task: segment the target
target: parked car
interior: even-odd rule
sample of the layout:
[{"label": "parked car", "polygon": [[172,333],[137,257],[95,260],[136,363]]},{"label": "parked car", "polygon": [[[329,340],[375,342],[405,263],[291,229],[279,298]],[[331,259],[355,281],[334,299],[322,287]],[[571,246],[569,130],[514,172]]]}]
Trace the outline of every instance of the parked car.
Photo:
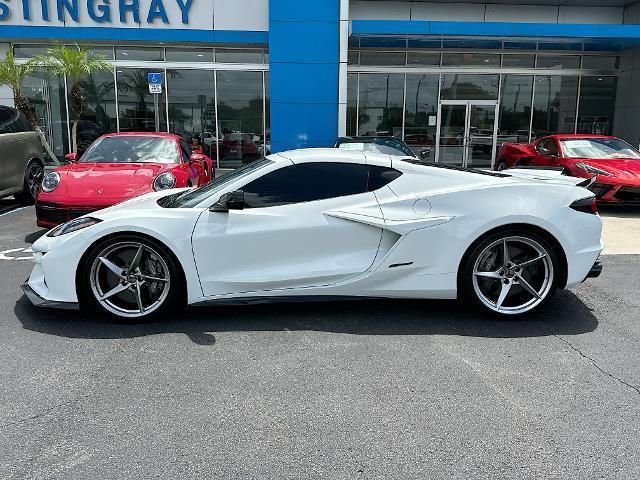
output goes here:
[{"label": "parked car", "polygon": [[394,137],[384,136],[362,136],[358,137],[342,137],[337,140],[334,147],[339,149],[360,151],[384,154],[398,156],[409,156],[426,160],[431,156],[431,149],[428,147],[422,149],[419,156],[404,142]]},{"label": "parked car", "polygon": [[503,143],[494,166],[498,171],[517,166],[546,167],[558,167],[564,169],[565,173],[576,177],[587,178],[595,177],[595,181],[589,188],[596,194],[598,202],[640,204],[640,152],[622,139],[613,136],[591,135],[574,135],[563,134],[542,137],[529,144]]},{"label": "parked car", "polygon": [[238,164],[244,164],[256,160],[260,155],[257,143],[255,142],[256,136],[251,133],[232,133],[224,135],[222,140],[219,142],[220,156],[221,159],[230,160],[232,159],[239,160]]},{"label": "parked car", "polygon": [[576,185],[582,180],[543,171],[538,178],[477,170],[435,164],[426,165],[418,159],[335,149],[307,149],[280,153],[248,164],[198,189],[152,193],[63,224],[33,243],[35,267],[23,289],[34,304],[62,308],[94,307],[122,319],[141,320],[179,305],[311,298],[362,297],[466,299],[485,311],[506,316],[529,313],[543,307],[558,289],[570,287],[600,273],[601,219],[596,213],[593,193]]},{"label": "parked car", "polygon": [[42,144],[37,133],[32,129],[24,115],[16,109],[6,106],[0,106],[0,198],[14,195],[19,202],[26,205],[34,203],[39,185],[44,173],[45,164]]},{"label": "parked car", "polygon": [[204,154],[191,154],[185,141],[176,135],[163,133],[121,133],[105,135],[96,140],[80,159],[74,154],[66,155],[70,164],[56,169],[44,176],[36,202],[37,225],[50,228],[75,218],[149,192],[182,187],[202,186],[210,181],[212,160]]}]

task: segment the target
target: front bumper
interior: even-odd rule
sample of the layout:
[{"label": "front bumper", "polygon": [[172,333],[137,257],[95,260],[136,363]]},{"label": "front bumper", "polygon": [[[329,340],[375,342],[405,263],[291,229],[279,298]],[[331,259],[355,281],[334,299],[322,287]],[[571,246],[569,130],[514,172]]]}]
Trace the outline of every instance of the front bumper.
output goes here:
[{"label": "front bumper", "polygon": [[36,202],[36,209],[37,225],[46,228],[52,228],[66,222],[79,217],[90,214],[100,209],[105,208],[104,206],[86,207],[67,207],[57,204],[41,202]]},{"label": "front bumper", "polygon": [[51,301],[43,298],[31,288],[27,281],[20,285],[24,293],[32,303],[34,305],[38,307],[55,308],[59,309],[74,310],[79,310],[79,303],[65,302]]}]

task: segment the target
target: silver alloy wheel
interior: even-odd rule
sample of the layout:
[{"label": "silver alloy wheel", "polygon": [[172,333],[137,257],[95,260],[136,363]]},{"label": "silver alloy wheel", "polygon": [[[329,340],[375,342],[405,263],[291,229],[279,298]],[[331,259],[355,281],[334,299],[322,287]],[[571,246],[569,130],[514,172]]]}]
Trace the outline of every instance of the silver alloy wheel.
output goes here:
[{"label": "silver alloy wheel", "polygon": [[473,286],[478,299],[488,308],[498,313],[510,315],[521,314],[531,310],[544,301],[552,288],[554,275],[553,261],[545,248],[530,238],[518,236],[508,236],[495,241],[485,248],[475,261],[473,269]]},{"label": "silver alloy wheel", "polygon": [[44,174],[44,171],[42,167],[39,163],[34,161],[30,164],[26,173],[27,186],[32,198],[35,199],[41,182]]},{"label": "silver alloy wheel", "polygon": [[129,318],[137,318],[151,314],[163,305],[169,294],[171,283],[170,271],[164,258],[155,250],[149,246],[139,242],[127,241],[106,247],[94,260],[90,273],[90,286],[96,301],[108,311],[118,316]]}]

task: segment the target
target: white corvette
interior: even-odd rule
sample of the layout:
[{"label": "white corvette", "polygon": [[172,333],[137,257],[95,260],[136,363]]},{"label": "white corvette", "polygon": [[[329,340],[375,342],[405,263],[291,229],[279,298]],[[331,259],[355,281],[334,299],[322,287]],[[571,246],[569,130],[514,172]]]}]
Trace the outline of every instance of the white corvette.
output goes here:
[{"label": "white corvette", "polygon": [[139,319],[164,312],[172,306],[225,301],[242,302],[280,298],[382,297],[446,299],[465,298],[483,309],[510,316],[533,311],[547,302],[557,288],[570,287],[600,273],[601,224],[591,192],[576,185],[579,180],[551,172],[515,171],[495,173],[437,165],[416,164],[417,160],[333,149],[311,149],[280,153],[245,166],[199,189],[164,191],[145,195],[59,226],[33,244],[35,267],[23,289],[34,304],[61,308],[96,307],[121,318]]}]

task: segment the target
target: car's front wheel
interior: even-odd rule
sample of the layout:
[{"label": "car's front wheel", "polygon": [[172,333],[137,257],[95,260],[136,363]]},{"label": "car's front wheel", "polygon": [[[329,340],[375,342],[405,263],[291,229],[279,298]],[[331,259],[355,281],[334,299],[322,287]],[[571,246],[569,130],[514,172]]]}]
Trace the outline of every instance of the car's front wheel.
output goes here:
[{"label": "car's front wheel", "polygon": [[15,195],[16,200],[24,205],[32,205],[35,201],[44,173],[44,166],[37,160],[33,160],[29,162],[25,171],[23,182],[23,188],[21,192]]},{"label": "car's front wheel", "polygon": [[559,266],[558,255],[544,238],[531,232],[514,230],[497,233],[486,238],[476,244],[468,256],[461,272],[461,286],[466,299],[488,311],[503,315],[518,315],[532,312],[542,307],[553,295],[557,287],[559,276]]},{"label": "car's front wheel", "polygon": [[113,238],[98,245],[87,256],[83,266],[83,295],[85,302],[121,319],[132,321],[144,320],[168,311],[177,305],[182,297],[182,279],[178,265],[174,259],[161,244],[144,237],[133,236]]}]

